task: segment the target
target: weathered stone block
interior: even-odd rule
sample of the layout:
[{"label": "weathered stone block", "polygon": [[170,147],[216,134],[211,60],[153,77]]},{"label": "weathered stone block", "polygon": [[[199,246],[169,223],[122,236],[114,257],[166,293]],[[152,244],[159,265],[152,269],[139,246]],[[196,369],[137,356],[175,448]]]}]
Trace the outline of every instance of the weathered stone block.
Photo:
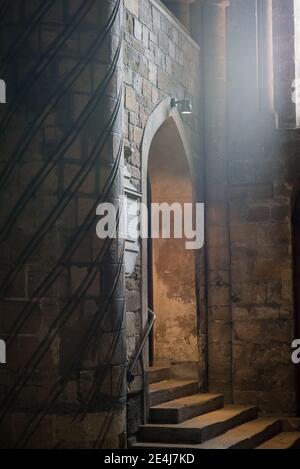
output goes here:
[{"label": "weathered stone block", "polygon": [[124,4],[125,8],[129,11],[134,15],[137,17],[139,17],[139,10],[140,6],[139,4],[139,0],[124,0]]},{"label": "weathered stone block", "polygon": [[167,73],[160,69],[158,69],[158,79],[157,84],[158,82],[158,88],[167,93],[168,93],[171,87],[171,78]]},{"label": "weathered stone block", "polygon": [[138,113],[138,104],[136,98],[135,90],[130,87],[127,86],[125,89],[125,104],[126,108],[136,113]]},{"label": "weathered stone block", "polygon": [[209,289],[208,296],[208,304],[211,306],[225,306],[230,304],[230,297],[229,288],[227,287],[212,287]]},{"label": "weathered stone block", "polygon": [[139,16],[141,21],[149,27],[149,25],[152,25],[152,4],[146,0],[139,0]]},{"label": "weathered stone block", "polygon": [[142,23],[136,18],[134,20],[134,26],[133,30],[134,36],[138,41],[142,42],[142,31],[143,31],[142,27],[143,27]]}]

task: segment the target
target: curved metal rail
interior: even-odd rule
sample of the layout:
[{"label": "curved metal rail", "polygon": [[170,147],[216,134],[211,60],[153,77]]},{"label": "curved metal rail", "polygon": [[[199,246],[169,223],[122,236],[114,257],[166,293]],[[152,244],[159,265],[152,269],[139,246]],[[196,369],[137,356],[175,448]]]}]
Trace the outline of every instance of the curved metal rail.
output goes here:
[{"label": "curved metal rail", "polygon": [[127,374],[127,379],[129,383],[133,382],[135,378],[135,376],[133,372],[142,352],[146,342],[149,336],[154,324],[156,317],[155,313],[149,308],[148,307],[148,311],[150,314],[150,320],[147,325],[139,343],[133,356],[128,367]]}]

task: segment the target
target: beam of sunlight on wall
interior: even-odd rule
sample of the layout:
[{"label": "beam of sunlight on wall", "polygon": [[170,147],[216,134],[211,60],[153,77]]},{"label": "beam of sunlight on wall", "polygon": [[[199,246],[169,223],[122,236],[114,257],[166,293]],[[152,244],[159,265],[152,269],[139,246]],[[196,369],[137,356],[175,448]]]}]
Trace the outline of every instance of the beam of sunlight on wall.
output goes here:
[{"label": "beam of sunlight on wall", "polygon": [[295,67],[296,89],[296,117],[297,127],[300,127],[300,0],[294,0],[294,8],[295,30]]}]

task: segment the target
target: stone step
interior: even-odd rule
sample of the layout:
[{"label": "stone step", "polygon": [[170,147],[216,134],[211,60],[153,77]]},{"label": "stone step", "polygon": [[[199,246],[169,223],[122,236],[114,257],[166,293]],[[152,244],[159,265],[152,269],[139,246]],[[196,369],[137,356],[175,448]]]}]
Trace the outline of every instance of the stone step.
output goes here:
[{"label": "stone step", "polygon": [[239,426],[217,437],[200,444],[185,444],[141,442],[134,442],[131,447],[135,448],[156,449],[156,448],[175,449],[239,449],[252,449],[263,443],[267,445],[270,438],[276,439],[281,430],[281,424],[280,420],[273,418],[260,418]]},{"label": "stone step", "polygon": [[197,443],[202,443],[219,435],[235,427],[253,419],[257,418],[257,408],[252,406],[232,405],[228,405],[221,409],[205,414],[186,421],[179,424],[149,424],[140,426],[138,437],[139,441],[145,441],[152,442],[159,441],[165,443],[177,443],[181,444],[186,443],[192,444]]},{"label": "stone step", "polygon": [[283,432],[270,439],[261,445],[256,448],[258,449],[300,449],[300,432]]},{"label": "stone step", "polygon": [[200,415],[219,409],[223,406],[223,396],[220,394],[196,394],[167,402],[151,407],[149,413],[150,423],[165,423],[176,424]]},{"label": "stone step", "polygon": [[140,442],[138,441],[131,444],[129,448],[139,449],[143,449],[154,450],[159,448],[164,449],[176,450],[177,449],[197,449],[201,445],[195,444],[181,444],[177,443],[177,444],[168,443],[148,442]]},{"label": "stone step", "polygon": [[153,383],[149,385],[149,407],[155,406],[162,403],[193,394],[197,393],[199,390],[199,386],[197,381],[179,380],[175,380],[172,379]]},{"label": "stone step", "polygon": [[150,384],[170,379],[170,367],[158,366],[154,366],[152,367],[146,368],[145,372],[146,372],[147,377],[149,385]]},{"label": "stone step", "polygon": [[281,430],[281,423],[280,419],[272,418],[260,418],[246,423],[236,427],[229,431],[198,446],[201,449],[252,449],[278,434]]}]

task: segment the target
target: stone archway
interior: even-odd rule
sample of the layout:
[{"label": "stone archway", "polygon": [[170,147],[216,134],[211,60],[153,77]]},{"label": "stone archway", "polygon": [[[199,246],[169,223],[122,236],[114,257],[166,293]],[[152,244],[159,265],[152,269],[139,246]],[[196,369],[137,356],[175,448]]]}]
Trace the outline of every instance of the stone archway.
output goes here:
[{"label": "stone archway", "polygon": [[[153,294],[152,299],[153,307],[157,317],[154,329],[154,365],[172,365],[173,372],[183,377],[198,377],[198,354],[197,315],[195,269],[195,251],[186,250],[185,239],[175,239],[172,235],[170,239],[154,239],[147,243],[143,242],[142,266],[143,274],[143,306],[147,305],[149,298],[149,275],[152,276]],[[179,114],[176,108],[172,108],[170,100],[166,99],[160,103],[151,116],[146,127],[142,145],[143,197],[144,204],[150,204],[147,183],[151,188],[151,203],[177,203],[181,205],[193,202],[193,178],[194,174],[190,150],[185,135],[185,130]],[[147,321],[147,311],[144,310],[144,320]],[[149,250],[152,246],[153,255],[149,257]]]}]

